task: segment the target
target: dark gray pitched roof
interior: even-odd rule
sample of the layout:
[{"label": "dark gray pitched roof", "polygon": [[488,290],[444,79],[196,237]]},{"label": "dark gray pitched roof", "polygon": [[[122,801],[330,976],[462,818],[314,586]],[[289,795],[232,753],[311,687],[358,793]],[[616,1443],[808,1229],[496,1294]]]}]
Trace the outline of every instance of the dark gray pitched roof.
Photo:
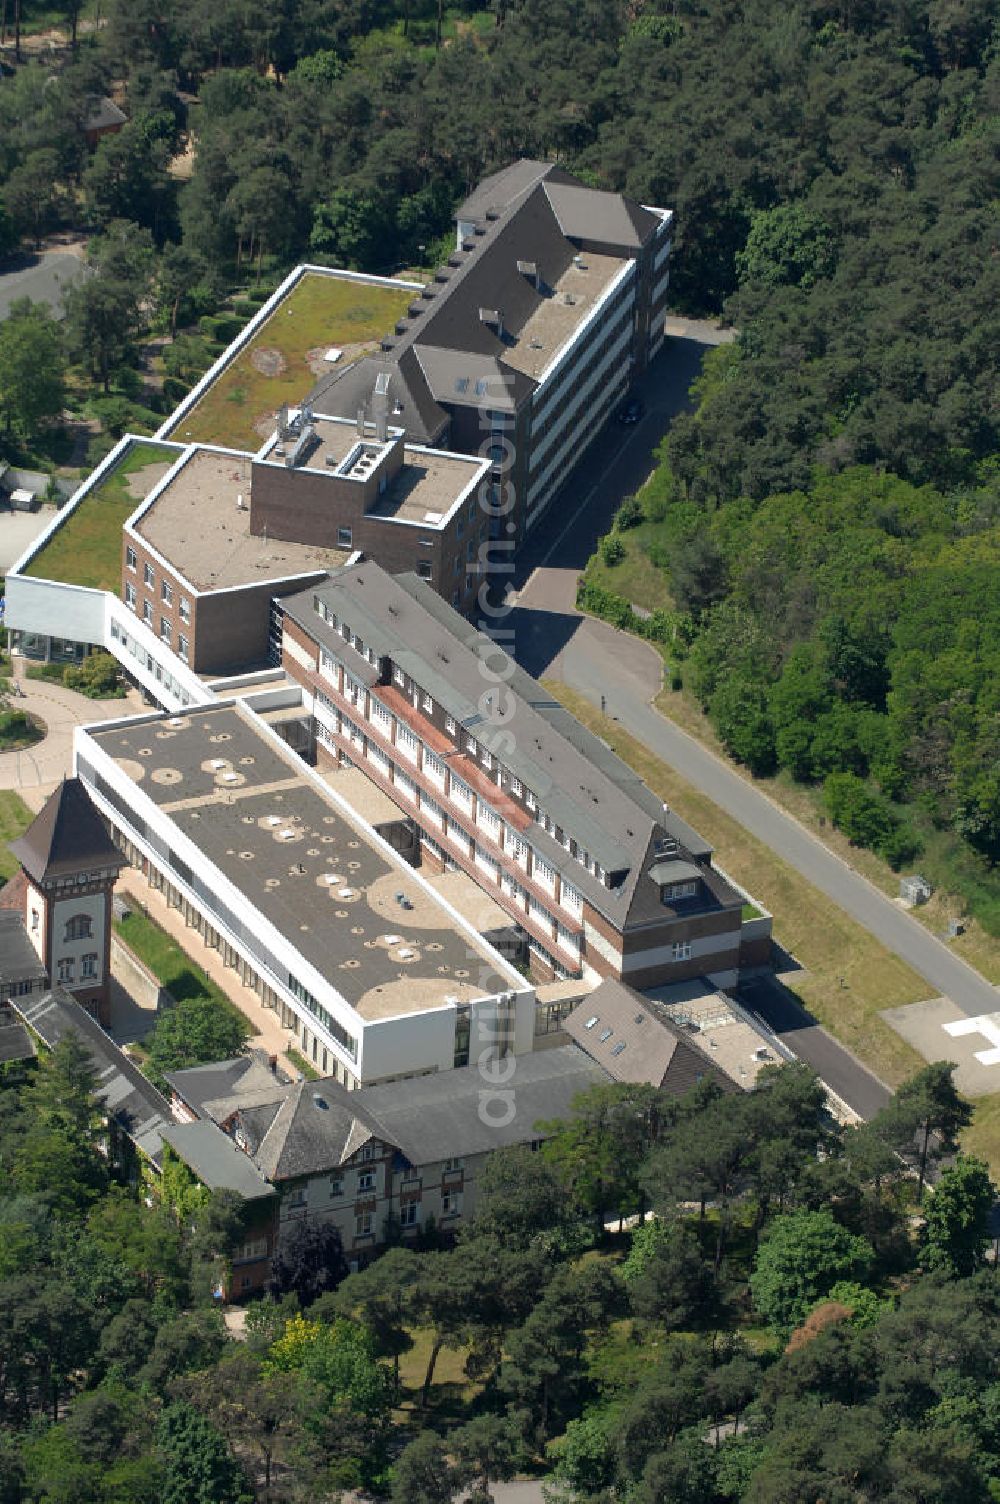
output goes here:
[{"label": "dark gray pitched roof", "polygon": [[666,1016],[649,999],[617,979],[606,979],[567,1016],[562,1026],[579,1047],[617,1081],[650,1084],[679,1097],[704,1078],[712,1079],[723,1091],[733,1091],[736,1085],[721,1069],[675,1022]]},{"label": "dark gray pitched roof", "polygon": [[373,1140],[399,1150],[413,1165],[428,1164],[459,1156],[483,1153],[537,1138],[536,1122],[568,1116],[573,1098],[593,1084],[609,1080],[609,1074],[574,1045],[557,1047],[516,1057],[509,1086],[515,1091],[517,1112],[510,1121],[495,1108],[482,1112],[484,1079],[478,1065],[349,1091],[331,1078],[280,1088],[265,1102],[250,1095],[208,1105],[213,1118],[232,1133],[241,1135],[256,1166],[268,1180],[277,1182],[334,1170],[347,1163],[363,1144]]},{"label": "dark gray pitched roof", "polygon": [[31,877],[37,882],[87,871],[91,868],[122,867],[124,862],[81,781],[76,777],[63,779],[22,837],[10,843],[10,849]]},{"label": "dark gray pitched roof", "polygon": [[84,130],[88,132],[107,128],[113,125],[121,125],[127,122],[127,115],[109,98],[95,96],[88,101],[88,112],[84,121]]},{"label": "dark gray pitched roof", "polygon": [[537,1123],[569,1116],[573,1100],[590,1086],[609,1080],[608,1073],[574,1046],[558,1046],[513,1058],[513,1071],[505,1087],[514,1093],[515,1112],[509,1121],[500,1101],[484,1106],[484,1076],[477,1066],[369,1087],[350,1095],[363,1097],[367,1109],[383,1127],[383,1136],[398,1144],[412,1165],[436,1163],[458,1156],[478,1154],[537,1139]]},{"label": "dark gray pitched roof", "polygon": [[209,1121],[200,1120],[189,1124],[171,1124],[163,1128],[162,1137],[209,1190],[228,1189],[237,1192],[247,1200],[263,1199],[274,1195],[274,1189],[264,1178],[253,1163],[217,1125]]},{"label": "dark gray pitched roof", "polygon": [[96,1092],[109,1118],[113,1118],[143,1154],[159,1166],[162,1153],[162,1129],[172,1121],[169,1104],[103,1030],[97,1021],[64,990],[57,987],[42,996],[11,1000],[11,1006],[48,1048],[53,1048],[61,1038],[74,1033],[88,1050],[96,1077]]},{"label": "dark gray pitched roof", "polygon": [[503,211],[525,193],[553,172],[554,163],[522,158],[483,179],[456,211],[455,217],[458,221],[474,223],[483,219],[489,211]]},{"label": "dark gray pitched roof", "polygon": [[[507,394],[488,399],[496,409],[522,406],[538,383],[505,360],[507,344],[494,325],[482,321],[479,310],[499,310],[505,330],[516,337],[570,264],[580,245],[600,248],[626,259],[640,249],[659,224],[658,218],[621,194],[590,189],[557,165],[523,159],[484,180],[457,213],[458,220],[477,224],[476,234],[441,267],[383,343],[383,355],[325,375],[307,399],[316,412],[353,419],[370,396],[376,376],[388,361],[393,371],[393,393],[404,405],[399,419],[412,442],[434,443],[447,422],[447,408],[482,405],[486,391]],[[537,266],[541,288],[518,268],[526,264]]]},{"label": "dark gray pitched roof", "polygon": [[25,1025],[20,1023],[0,1026],[0,1063],[10,1063],[15,1061],[31,1059],[37,1054],[29,1031]]},{"label": "dark gray pitched roof", "polygon": [[[283,601],[286,614],[336,653],[343,654],[343,642],[312,608],[317,594],[379,654],[389,656],[528,787],[554,822],[573,836],[608,872],[628,874],[615,888],[606,887],[536,822],[523,837],[600,911],[621,924],[664,916],[658,890],[645,874],[661,840],[670,836],[679,844],[678,859],[706,863],[712,848],[672,814],[609,747],[580,724],[520,667],[512,664],[504,689],[514,704],[516,720],[497,726],[481,710],[484,680],[482,659],[490,657],[489,682],[495,682],[497,648],[416,575],[389,576],[370,560],[330,574],[328,582]],[[739,898],[708,865],[699,871],[705,885],[702,899],[712,905],[739,903]],[[509,745],[512,726],[515,732],[513,750]]]},{"label": "dark gray pitched roof", "polygon": [[199,1115],[204,1116],[205,1103],[231,1096],[238,1091],[244,1092],[264,1090],[283,1083],[255,1053],[247,1053],[227,1060],[190,1067],[164,1074],[166,1082],[188,1106]]},{"label": "dark gray pitched roof", "polygon": [[590,246],[604,246],[638,251],[654,232],[660,222],[659,218],[621,194],[593,189],[580,184],[546,181],[544,191],[555,213],[562,232],[569,238],[585,242]]},{"label": "dark gray pitched roof", "polygon": [[44,979],[46,975],[45,968],[28,937],[22,916],[17,911],[0,909],[0,985],[30,980],[35,981]]}]

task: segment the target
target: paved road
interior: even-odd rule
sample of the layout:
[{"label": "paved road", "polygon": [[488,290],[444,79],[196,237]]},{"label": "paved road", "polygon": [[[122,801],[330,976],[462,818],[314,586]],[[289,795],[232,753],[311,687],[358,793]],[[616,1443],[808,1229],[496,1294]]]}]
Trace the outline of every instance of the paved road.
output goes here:
[{"label": "paved road", "polygon": [[[556,676],[597,704],[606,696],[609,711],[632,733],[778,854],[925,978],[929,995],[946,995],[969,1015],[997,1011],[998,991],[919,923],[723,761],[657,711],[650,703],[660,686],[661,659],[650,647],[601,623],[582,618],[574,609],[576,579],[623,496],[636,490],[652,467],[654,446],[670,418],[685,406],[687,389],[707,345],[723,338],[712,327],[691,322],[681,328],[641,388],[647,407],[647,418],[633,429],[609,428],[592,450],[584,482],[563,493],[525,552],[516,607],[510,619],[515,657],[532,673]],[[821,1039],[790,1027],[787,998],[770,1002],[786,1031],[812,1052],[827,1056],[827,1068],[851,1083],[851,1095],[868,1101],[874,1084],[853,1074],[862,1069],[846,1051],[835,1061],[828,1051],[841,1049],[828,1035]],[[791,1048],[809,1058],[790,1037]]]},{"label": "paved road", "polygon": [[114,700],[91,700],[58,684],[24,679],[26,660],[14,658],[14,672],[24,694],[12,702],[15,708],[26,710],[38,716],[45,724],[47,734],[42,741],[25,750],[0,753],[0,789],[16,789],[32,809],[37,811],[60,780],[71,772],[73,731],[76,726],[136,713],[140,706],[140,699],[134,691],[126,698]]},{"label": "paved road", "polygon": [[830,1089],[864,1119],[870,1119],[888,1103],[891,1097],[890,1090],[848,1050],[821,1027],[776,978],[753,978],[740,989],[739,997],[744,1007],[759,1017],[799,1059],[811,1067]]},{"label": "paved road", "polygon": [[48,304],[57,316],[62,317],[64,289],[87,274],[86,264],[78,256],[61,251],[46,251],[24,258],[23,263],[0,275],[0,319],[5,318],[13,301],[25,297]]}]

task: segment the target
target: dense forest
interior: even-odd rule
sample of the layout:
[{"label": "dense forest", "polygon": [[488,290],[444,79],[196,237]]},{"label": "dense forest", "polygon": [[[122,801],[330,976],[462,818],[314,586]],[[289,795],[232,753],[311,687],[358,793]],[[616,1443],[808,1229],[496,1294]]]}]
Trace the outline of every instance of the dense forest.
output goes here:
[{"label": "dense forest", "polygon": [[30,1068],[7,1066],[0,1080],[0,1499],[5,1504],[235,1504],[329,1499],[354,1486],[399,1504],[449,1504],[463,1494],[487,1504],[493,1483],[526,1471],[546,1476],[567,1504],[710,1504],[863,1499],[909,1504],[987,1504],[1000,1485],[1000,1286],[984,1258],[995,1189],[980,1161],[951,1153],[971,1114],[945,1065],[924,1068],[868,1126],[842,1129],[828,1117],[821,1086],[801,1065],[764,1068],[753,1090],[725,1096],[706,1084],[679,1101],[645,1086],[597,1086],[577,1099],[570,1120],[541,1125],[543,1148],[498,1151],[480,1172],[475,1216],[447,1246],[427,1226],[419,1246],[393,1247],[366,1270],[348,1275],[336,1232],[305,1223],[275,1263],[271,1293],[249,1307],[237,1337],[214,1298],[247,1233],[243,1204],[230,1193],[207,1194],[168,1153],[160,1176],[141,1171],[99,1117],[86,1053],[70,1038]]}]

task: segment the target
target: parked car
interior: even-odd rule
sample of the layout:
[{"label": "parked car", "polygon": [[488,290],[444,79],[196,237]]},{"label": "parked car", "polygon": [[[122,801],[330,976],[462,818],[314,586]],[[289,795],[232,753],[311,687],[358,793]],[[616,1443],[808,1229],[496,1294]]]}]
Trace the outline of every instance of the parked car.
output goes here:
[{"label": "parked car", "polygon": [[644,406],[640,398],[633,398],[624,403],[619,409],[617,415],[619,423],[627,426],[639,423],[644,413]]}]

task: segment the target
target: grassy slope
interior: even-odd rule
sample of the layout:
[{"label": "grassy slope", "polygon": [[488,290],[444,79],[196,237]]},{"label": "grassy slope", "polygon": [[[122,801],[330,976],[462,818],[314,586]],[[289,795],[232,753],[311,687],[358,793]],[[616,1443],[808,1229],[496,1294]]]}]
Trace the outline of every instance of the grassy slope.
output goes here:
[{"label": "grassy slope", "polygon": [[97,489],[88,495],[25,570],[25,575],[121,593],[122,526],[139,503],[128,487],[128,479],[150,465],[174,458],[175,452],[150,443],[135,443]]},{"label": "grassy slope", "polygon": [[[256,420],[277,410],[283,403],[294,404],[302,400],[316,380],[305,357],[315,347],[377,342],[395,323],[413,299],[413,291],[398,291],[317,276],[306,275],[263,325],[253,339],[198,402],[171,436],[179,441],[200,441],[241,448],[258,449],[261,440],[254,427]],[[255,368],[251,357],[256,350],[277,350],[286,364],[280,375],[266,376]]]},{"label": "grassy slope", "polygon": [[8,849],[7,843],[21,835],[33,819],[33,813],[17,793],[11,790],[0,789],[0,880],[4,881],[15,873],[19,865]]},{"label": "grassy slope", "polygon": [[587,700],[555,682],[545,684],[580,720],[604,738],[645,781],[715,846],[720,865],[755,895],[774,916],[776,938],[806,969],[785,979],[813,1014],[889,1084],[897,1084],[924,1063],[916,1052],[880,1019],[879,1010],[920,1000],[928,995],[927,983],[771,851],[634,738],[600,716]]},{"label": "grassy slope", "polygon": [[194,996],[207,996],[226,1008],[239,1013],[235,1006],[200,967],[190,959],[181,947],[147,915],[134,908],[127,918],[114,921],[114,928],[124,941],[177,1001]]}]

